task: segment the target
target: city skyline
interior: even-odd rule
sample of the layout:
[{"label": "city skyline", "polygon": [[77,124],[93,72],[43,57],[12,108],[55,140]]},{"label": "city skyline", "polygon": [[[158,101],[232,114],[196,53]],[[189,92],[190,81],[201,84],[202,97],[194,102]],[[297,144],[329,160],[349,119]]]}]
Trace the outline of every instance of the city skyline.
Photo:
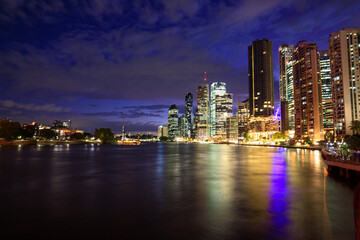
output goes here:
[{"label": "city skyline", "polygon": [[[328,49],[329,35],[347,27],[359,27],[360,17],[356,14],[359,10],[360,3],[353,1],[330,3],[315,2],[303,4],[255,1],[247,1],[239,3],[227,3],[187,2],[182,4],[160,3],[158,5],[145,2],[138,4],[119,4],[105,1],[101,8],[96,1],[86,4],[79,2],[72,6],[61,1],[52,4],[40,1],[34,5],[9,1],[5,3],[0,15],[1,32],[2,36],[0,49],[1,59],[0,116],[10,118],[15,121],[25,122],[36,121],[47,125],[55,119],[71,119],[74,127],[92,131],[97,127],[110,127],[116,132],[121,132],[123,112],[125,115],[127,131],[150,131],[155,132],[158,125],[166,123],[168,107],[175,102],[183,115],[184,92],[191,92],[195,96],[197,85],[202,82],[202,73],[207,70],[207,83],[218,82],[225,82],[229,92],[234,94],[234,106],[248,97],[247,47],[256,39],[266,38],[273,42],[274,82],[275,106],[279,106],[279,72],[277,47],[285,43],[294,44],[303,39],[317,44],[320,50]],[[80,17],[75,22],[69,21],[77,13]],[[288,14],[288,9],[295,9],[297,14]]]}]

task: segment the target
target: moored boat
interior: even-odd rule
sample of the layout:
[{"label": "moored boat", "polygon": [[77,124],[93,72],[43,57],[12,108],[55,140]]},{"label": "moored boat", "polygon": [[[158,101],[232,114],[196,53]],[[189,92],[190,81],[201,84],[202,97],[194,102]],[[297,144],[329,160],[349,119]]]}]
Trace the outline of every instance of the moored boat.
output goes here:
[{"label": "moored boat", "polygon": [[140,141],[138,140],[126,139],[124,140],[118,140],[117,143],[119,145],[140,145]]}]

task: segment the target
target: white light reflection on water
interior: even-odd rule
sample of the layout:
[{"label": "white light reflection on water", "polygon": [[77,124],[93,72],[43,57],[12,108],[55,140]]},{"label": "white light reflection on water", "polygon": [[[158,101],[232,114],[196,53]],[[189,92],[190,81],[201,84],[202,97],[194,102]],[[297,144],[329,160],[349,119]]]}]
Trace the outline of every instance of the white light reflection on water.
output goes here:
[{"label": "white light reflection on water", "polygon": [[161,179],[163,177],[164,167],[164,143],[159,143],[157,150],[157,156],[156,167],[156,171],[158,179]]},{"label": "white light reflection on water", "polygon": [[207,196],[207,206],[206,219],[212,219],[209,222],[213,228],[220,232],[227,232],[230,226],[227,224],[228,217],[232,215],[234,198],[235,183],[234,173],[235,175],[234,166],[234,159],[236,162],[236,156],[233,152],[233,146],[225,145],[211,145],[205,147],[208,148],[207,177],[206,184]]}]

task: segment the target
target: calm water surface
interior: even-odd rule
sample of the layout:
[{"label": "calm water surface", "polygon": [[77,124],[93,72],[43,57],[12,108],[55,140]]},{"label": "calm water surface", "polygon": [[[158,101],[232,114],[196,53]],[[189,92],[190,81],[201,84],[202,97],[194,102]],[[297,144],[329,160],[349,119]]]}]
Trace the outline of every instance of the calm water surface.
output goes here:
[{"label": "calm water surface", "polygon": [[2,224],[0,235],[2,239],[21,239],[38,237],[52,239],[85,238],[148,239],[355,239],[352,200],[353,191],[348,185],[326,175],[319,151],[258,147],[244,147],[232,145],[172,144],[157,143],[138,146],[99,146],[95,145],[67,146],[56,146],[4,147],[0,148],[0,217]]}]

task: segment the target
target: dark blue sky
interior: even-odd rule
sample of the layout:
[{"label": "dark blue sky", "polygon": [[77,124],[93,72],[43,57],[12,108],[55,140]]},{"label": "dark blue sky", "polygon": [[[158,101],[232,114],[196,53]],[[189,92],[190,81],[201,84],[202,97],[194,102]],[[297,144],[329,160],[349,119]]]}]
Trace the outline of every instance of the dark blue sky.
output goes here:
[{"label": "dark blue sky", "polygon": [[228,92],[234,93],[235,103],[248,97],[247,61],[247,48],[256,38],[267,38],[273,41],[274,60],[275,98],[278,102],[278,46],[284,43],[295,44],[301,40],[313,41],[319,45],[319,49],[327,49],[329,34],[346,27],[360,27],[360,0],[326,1],[272,1],[266,0],[222,1],[159,0],[147,1],[86,0],[50,1],[39,1],[6,0],[0,2],[0,115],[21,122],[37,121],[48,125],[55,119],[73,119],[73,126],[92,132],[95,127],[110,127],[115,132],[120,132],[122,121],[122,113],[126,114],[128,131],[156,131],[157,126],[167,122],[167,108],[174,103],[178,104],[182,113],[185,93],[189,91],[195,95],[197,85],[201,82],[202,74],[206,70],[208,82],[223,81],[227,83]]}]

